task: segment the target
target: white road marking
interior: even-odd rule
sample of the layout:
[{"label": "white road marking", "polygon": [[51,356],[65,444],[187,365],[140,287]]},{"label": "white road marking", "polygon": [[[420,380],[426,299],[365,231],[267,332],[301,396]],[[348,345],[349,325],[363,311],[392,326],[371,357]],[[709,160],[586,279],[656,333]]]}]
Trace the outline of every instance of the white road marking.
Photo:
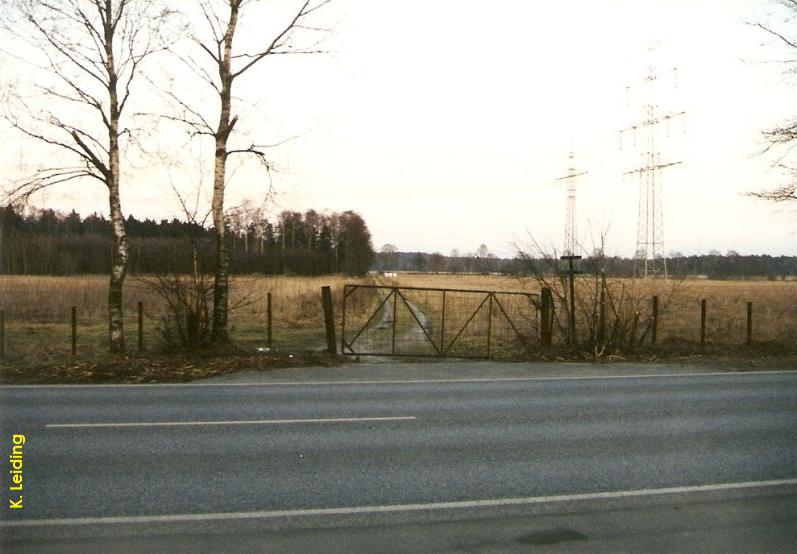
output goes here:
[{"label": "white road marking", "polygon": [[398,421],[415,420],[416,416],[398,416],[396,417],[375,417],[294,419],[266,420],[198,421],[154,422],[129,422],[107,423],[57,423],[45,424],[46,428],[112,428],[135,427],[157,427],[180,426],[223,425],[270,425],[316,423],[346,423],[369,422]]},{"label": "white road marking", "polygon": [[331,386],[401,384],[456,383],[512,382],[533,381],[563,381],[596,380],[643,379],[677,377],[694,377],[756,375],[781,374],[797,374],[797,370],[767,370],[760,371],[716,372],[692,373],[654,374],[570,376],[556,377],[517,377],[426,379],[392,380],[352,380],[330,381],[241,382],[201,382],[181,383],[109,384],[61,384],[51,385],[43,384],[11,385],[0,385],[0,389],[39,388],[124,388],[185,387],[234,387],[238,386],[257,387]]},{"label": "white road marking", "polygon": [[649,489],[549,496],[494,499],[431,503],[307,509],[184,514],[72,518],[32,519],[9,521],[0,521],[0,527],[31,527],[42,526],[120,524],[137,524],[198,522],[321,516],[350,515],[382,513],[493,507],[501,507],[597,500],[604,500],[701,492],[738,490],[745,489],[797,485],[797,478],[777,480],[729,483]]}]

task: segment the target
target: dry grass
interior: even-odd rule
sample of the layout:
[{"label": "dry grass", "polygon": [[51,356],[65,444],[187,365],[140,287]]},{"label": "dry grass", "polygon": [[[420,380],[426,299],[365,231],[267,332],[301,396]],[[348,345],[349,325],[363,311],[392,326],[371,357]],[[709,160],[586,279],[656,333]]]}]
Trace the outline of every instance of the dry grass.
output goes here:
[{"label": "dry grass", "polygon": [[[106,312],[107,276],[55,277],[0,276],[0,309],[5,311],[7,361],[11,364],[47,363],[64,359],[70,352],[70,307],[78,306],[78,358],[98,357],[105,354],[107,329]],[[663,309],[658,332],[661,341],[699,341],[700,300],[706,298],[708,304],[707,341],[715,345],[738,345],[744,343],[746,331],[746,302],[753,301],[753,339],[758,342],[791,343],[797,336],[797,282],[741,281],[683,281],[668,306],[663,305],[673,282],[614,280],[609,284],[615,290],[624,286],[643,298],[643,311],[649,307],[649,298],[654,294],[661,296]],[[332,276],[320,277],[249,276],[233,279],[231,303],[239,306],[230,314],[230,330],[233,338],[244,343],[266,344],[266,294],[272,292],[274,341],[276,347],[282,349],[321,350],[325,345],[320,297],[320,286],[331,284],[335,301],[336,323],[341,323],[343,284],[372,281]],[[503,276],[401,275],[393,279],[381,279],[386,284],[438,288],[533,292],[539,288],[535,281]],[[157,343],[156,327],[163,312],[162,301],[133,277],[129,277],[125,293],[125,322],[128,348],[136,349],[137,301],[143,301],[145,309],[145,341],[148,348],[154,348]]]},{"label": "dry grass", "polygon": [[[5,311],[7,360],[11,363],[48,363],[60,360],[70,352],[70,312],[72,306],[77,306],[78,324],[78,354],[80,358],[91,358],[103,355],[106,349],[107,321],[106,317],[108,277],[91,275],[76,277],[19,276],[0,276],[0,309]],[[230,333],[235,340],[248,343],[266,344],[266,299],[268,291],[272,293],[272,317],[274,346],[283,349],[321,350],[325,344],[319,289],[326,284],[332,287],[336,315],[341,313],[343,284],[362,281],[339,276],[311,277],[260,276],[233,278],[231,288],[231,305],[235,306],[230,315]],[[149,349],[158,344],[157,326],[164,311],[162,300],[135,277],[129,277],[125,286],[125,332],[129,350],[136,348],[137,302],[143,302],[145,315],[145,343]]]},{"label": "dry grass", "polygon": [[[627,293],[641,298],[642,319],[648,315],[652,295],[658,295],[661,301],[658,335],[662,341],[700,341],[700,306],[702,298],[707,300],[707,319],[706,330],[707,342],[720,345],[738,345],[746,340],[746,318],[747,302],[753,302],[753,340],[763,342],[788,342],[797,338],[797,282],[783,281],[725,281],[691,280],[678,281],[615,279],[608,282],[616,296],[624,286]],[[490,275],[445,275],[399,274],[391,283],[403,286],[509,291],[538,292],[540,287],[533,279]],[[581,294],[590,294],[587,289],[595,287],[588,277],[582,277]],[[664,305],[674,286],[676,288],[669,303]]]}]

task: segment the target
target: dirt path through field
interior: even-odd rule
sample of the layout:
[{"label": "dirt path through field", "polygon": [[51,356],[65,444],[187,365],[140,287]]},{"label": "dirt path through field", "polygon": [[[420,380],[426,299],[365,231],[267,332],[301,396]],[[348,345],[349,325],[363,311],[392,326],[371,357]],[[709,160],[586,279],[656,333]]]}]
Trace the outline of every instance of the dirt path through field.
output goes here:
[{"label": "dirt path through field", "polygon": [[[402,296],[397,302],[405,303],[418,321],[410,321],[410,327],[396,336],[396,344],[412,345],[425,344],[429,342],[426,334],[431,334],[431,327],[428,316],[416,305]],[[395,316],[393,302],[387,301],[383,305],[381,318],[371,324],[377,331],[384,331],[393,327]],[[369,334],[364,341],[359,341],[359,349],[363,351],[376,351],[380,349],[378,335],[374,336]],[[376,289],[379,296],[379,302],[385,301],[387,295],[383,289]],[[378,280],[374,280],[378,286],[390,286]]]}]

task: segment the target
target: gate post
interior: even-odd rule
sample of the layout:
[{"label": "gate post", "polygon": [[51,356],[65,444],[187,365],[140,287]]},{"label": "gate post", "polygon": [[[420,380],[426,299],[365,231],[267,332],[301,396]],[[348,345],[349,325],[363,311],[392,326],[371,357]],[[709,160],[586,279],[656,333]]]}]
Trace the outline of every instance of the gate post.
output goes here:
[{"label": "gate post", "polygon": [[487,358],[491,357],[490,356],[491,340],[492,318],[492,313],[494,293],[489,293],[488,319],[487,330]]},{"label": "gate post", "polygon": [[333,311],[331,290],[330,286],[323,286],[321,289],[326,333],[327,347],[327,352],[332,355],[337,354],[337,351],[335,335]]},{"label": "gate post", "polygon": [[343,294],[342,316],[341,331],[341,339],[340,350],[341,354],[345,354],[346,352],[345,348],[346,344],[345,340],[346,332],[346,303],[350,290],[351,285],[344,285]]},{"label": "gate post", "polygon": [[397,312],[397,298],[398,294],[397,292],[397,288],[394,288],[392,293],[393,297],[392,320],[392,328],[391,351],[391,355],[395,355],[396,328]]},{"label": "gate post", "polygon": [[446,292],[445,288],[442,292],[442,310],[440,332],[440,355],[442,358],[445,354],[445,329],[446,307]]},{"label": "gate post", "polygon": [[552,342],[552,313],[553,301],[551,289],[545,286],[541,291],[541,323],[540,336],[541,346],[546,347],[550,347]]}]

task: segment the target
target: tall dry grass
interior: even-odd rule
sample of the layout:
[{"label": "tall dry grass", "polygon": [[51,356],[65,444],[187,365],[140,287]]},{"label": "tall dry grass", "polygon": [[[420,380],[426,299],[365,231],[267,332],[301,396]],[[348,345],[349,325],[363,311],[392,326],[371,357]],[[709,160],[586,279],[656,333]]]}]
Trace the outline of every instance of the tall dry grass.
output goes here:
[{"label": "tall dry grass", "polygon": [[[703,299],[707,301],[706,337],[708,342],[716,344],[742,344],[746,339],[747,302],[753,302],[753,340],[787,342],[797,339],[797,281],[762,281],[660,280],[608,279],[608,285],[616,296],[624,286],[627,293],[640,297],[641,319],[649,318],[652,297],[657,294],[661,300],[658,328],[658,340],[700,341],[700,306]],[[539,286],[533,278],[491,275],[461,275],[399,274],[387,281],[394,285],[407,286],[506,291],[539,292]],[[576,294],[588,295],[595,289],[590,277],[585,275],[576,279],[582,283]]]},{"label": "tall dry grass", "polygon": [[[98,356],[106,350],[107,320],[107,295],[108,279],[103,276],[92,275],[65,277],[35,276],[0,276],[0,310],[5,311],[7,353],[10,360],[52,361],[70,353],[70,314],[72,305],[77,307],[79,352],[81,356]],[[320,289],[327,284],[332,287],[338,324],[342,307],[343,286],[347,283],[360,283],[365,281],[337,276],[311,277],[281,276],[247,276],[232,278],[230,303],[233,308],[229,318],[231,337],[236,340],[264,342],[266,335],[266,300],[268,292],[272,294],[272,320],[275,345],[290,348],[320,349],[325,344]],[[163,300],[134,275],[127,279],[124,292],[125,332],[128,349],[135,350],[137,341],[137,303],[143,302],[145,317],[144,324],[145,344],[151,349],[159,344],[157,328],[165,312]]]},{"label": "tall dry grass", "polygon": [[[26,276],[0,276],[0,309],[5,310],[7,321],[55,323],[67,320],[72,306],[77,306],[79,321],[88,323],[104,321],[106,316],[108,279],[102,276],[91,275],[76,277]],[[364,280],[334,276],[312,277],[282,276],[246,276],[232,278],[231,283],[231,319],[241,322],[253,319],[258,320],[265,318],[267,293],[272,293],[273,315],[274,320],[292,326],[311,325],[321,323],[323,318],[320,308],[320,288],[330,284],[336,303],[341,304],[343,286],[347,283],[360,283]],[[157,315],[162,307],[162,299],[148,288],[137,277],[129,277],[125,286],[124,308],[127,316],[135,316],[139,300],[143,302],[147,313],[152,316]]]},{"label": "tall dry grass", "polygon": [[[641,319],[649,316],[650,297],[657,293],[663,302],[657,332],[660,341],[675,340],[695,342],[699,340],[701,298],[707,300],[707,342],[718,345],[738,345],[744,342],[746,334],[746,302],[753,302],[753,340],[788,342],[797,340],[797,282],[741,281],[685,281],[679,284],[669,303],[664,303],[674,282],[627,280],[609,280],[613,291],[620,287],[634,288],[643,300]],[[59,358],[69,353],[69,322],[71,305],[78,306],[79,351],[88,355],[105,352],[107,330],[107,278],[102,276],[58,277],[33,276],[0,276],[0,310],[5,310],[8,359]],[[231,303],[235,308],[230,315],[230,335],[237,340],[262,342],[266,333],[266,295],[271,291],[273,303],[274,344],[294,348],[323,348],[324,337],[320,287],[331,285],[335,304],[336,323],[340,324],[344,285],[348,283],[374,283],[368,278],[360,280],[341,277],[245,276],[232,279]],[[534,280],[503,276],[400,274],[392,279],[379,279],[380,283],[407,286],[503,291],[538,292],[539,287]],[[135,349],[138,301],[144,302],[146,344],[151,347],[157,344],[156,326],[164,312],[163,302],[135,277],[129,277],[125,287],[125,325],[128,348]]]}]

